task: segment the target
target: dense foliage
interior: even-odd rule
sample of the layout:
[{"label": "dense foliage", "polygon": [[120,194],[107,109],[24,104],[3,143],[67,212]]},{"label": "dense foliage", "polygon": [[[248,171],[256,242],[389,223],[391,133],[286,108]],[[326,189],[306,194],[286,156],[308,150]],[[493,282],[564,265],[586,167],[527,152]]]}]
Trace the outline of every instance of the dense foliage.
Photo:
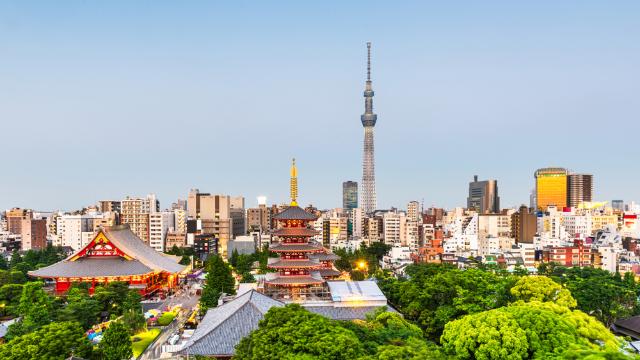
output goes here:
[{"label": "dense foliage", "polygon": [[588,350],[598,352],[618,352],[622,343],[600,322],[578,310],[571,310],[566,307],[550,302],[533,301],[528,303],[522,302],[512,305],[467,316],[447,324],[441,339],[444,352],[461,359],[520,359],[562,357],[566,351]]},{"label": "dense foliage", "polygon": [[634,278],[633,274],[629,273],[622,277],[618,273],[614,274],[604,270],[593,268],[570,268],[545,265],[540,269],[547,275],[567,288],[577,301],[577,308],[595,317],[606,325],[609,326],[618,319],[640,314],[640,304],[637,299],[640,289]]},{"label": "dense foliage", "polygon": [[[335,265],[338,270],[349,272],[353,280],[363,280],[366,275],[374,273],[379,269],[379,264],[383,257],[383,256],[387,254],[392,247],[382,242],[374,242],[369,246],[363,245],[357,250],[352,252],[344,249],[336,249],[335,254],[341,257],[335,261]],[[365,264],[364,268],[360,267],[360,263]]]},{"label": "dense foliage", "polygon": [[195,254],[195,250],[191,247],[178,247],[178,246],[174,244],[172,248],[168,251],[166,251],[166,253],[171,255],[180,256],[181,258],[179,262],[182,265],[187,265],[191,264],[192,260],[192,256],[196,255]]},{"label": "dense foliage", "polygon": [[404,314],[408,320],[413,321],[423,329],[427,338],[433,341],[438,341],[446,323],[465,315],[493,309],[506,305],[513,299],[509,290],[517,280],[515,276],[476,269],[460,270],[454,267],[443,265],[427,264],[410,266],[405,270],[410,279],[398,280],[391,278],[380,281],[381,287],[387,296],[390,303]]},{"label": "dense foliage", "polygon": [[120,360],[129,359],[133,356],[132,349],[132,344],[129,331],[126,325],[117,321],[110,324],[109,328],[105,331],[104,336],[99,345],[102,355],[105,360]]},{"label": "dense foliage", "polygon": [[207,272],[206,278],[206,282],[203,289],[200,301],[200,307],[201,311],[206,311],[206,309],[217,306],[219,297],[222,293],[231,294],[235,294],[235,280],[232,274],[231,268],[220,256],[217,255],[208,257],[206,268]]},{"label": "dense foliage", "polygon": [[275,307],[269,310],[264,319],[260,322],[259,329],[241,341],[237,347],[234,359],[384,359],[426,359],[439,357],[439,349],[424,340],[420,328],[403,319],[399,314],[380,311],[372,315],[365,321],[344,322],[330,320],[322,316],[311,313],[298,305],[293,304],[283,307]]},{"label": "dense foliage", "polygon": [[84,335],[84,332],[78,324],[73,322],[59,322],[46,325],[38,330],[19,336],[0,346],[0,359],[7,360],[57,359],[62,360],[72,355],[87,359],[94,358],[91,344]]}]

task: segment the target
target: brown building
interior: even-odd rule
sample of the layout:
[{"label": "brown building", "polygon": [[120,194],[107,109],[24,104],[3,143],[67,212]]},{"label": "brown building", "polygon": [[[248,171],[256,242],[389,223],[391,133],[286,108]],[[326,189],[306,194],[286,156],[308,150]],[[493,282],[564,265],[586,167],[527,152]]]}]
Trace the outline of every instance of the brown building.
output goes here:
[{"label": "brown building", "polygon": [[7,228],[10,233],[21,235],[22,242],[21,245],[23,250],[39,249],[47,247],[47,224],[46,219],[33,219],[33,214],[31,210],[16,208],[12,209],[7,211],[5,215],[7,220]]},{"label": "brown building", "polygon": [[47,247],[47,226],[46,219],[23,219],[21,224],[22,246],[22,250],[42,249]]},{"label": "brown building", "polygon": [[7,229],[10,233],[15,234],[22,234],[22,221],[26,219],[31,219],[33,214],[31,210],[24,209],[18,208],[14,208],[6,211],[5,215],[7,222]]},{"label": "brown building", "polygon": [[270,229],[270,209],[266,205],[262,204],[257,208],[251,208],[247,209],[247,225],[249,232],[257,231],[268,232]]},{"label": "brown building", "polygon": [[533,243],[533,239],[537,232],[537,218],[536,213],[525,206],[523,204],[516,213],[512,214],[512,235],[515,239],[517,243]]},{"label": "brown building", "polygon": [[577,207],[584,202],[592,202],[593,186],[593,175],[589,174],[570,174],[567,178],[567,205],[570,207]]},{"label": "brown building", "polygon": [[186,235],[185,233],[173,232],[168,232],[166,236],[165,243],[165,249],[169,250],[173,248],[173,246],[177,246],[179,248],[185,247],[186,245]]},{"label": "brown building", "polygon": [[121,211],[121,201],[111,200],[102,200],[98,202],[98,210],[103,213],[106,212],[113,212],[120,213]]}]

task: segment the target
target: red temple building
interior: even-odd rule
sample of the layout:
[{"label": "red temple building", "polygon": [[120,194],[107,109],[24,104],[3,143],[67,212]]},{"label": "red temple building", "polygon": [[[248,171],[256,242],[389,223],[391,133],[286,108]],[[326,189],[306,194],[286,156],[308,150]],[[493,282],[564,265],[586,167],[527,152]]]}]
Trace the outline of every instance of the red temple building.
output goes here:
[{"label": "red temple building", "polygon": [[60,293],[67,291],[73,283],[85,282],[91,284],[90,293],[92,293],[96,285],[112,282],[129,282],[130,288],[139,289],[141,295],[148,295],[162,289],[172,288],[178,284],[180,274],[188,269],[184,266],[179,264],[176,258],[158,252],[146,244],[132,232],[128,225],[119,225],[101,229],[89,244],[65,259],[52,265],[33,271],[28,272],[30,276],[55,280],[55,292]]},{"label": "red temple building", "polygon": [[333,262],[340,258],[310,238],[317,233],[308,226],[318,218],[297,205],[297,171],[294,159],[291,171],[291,204],[283,211],[273,216],[273,220],[277,221],[281,227],[271,233],[279,239],[270,245],[270,251],[277,253],[279,257],[269,259],[268,267],[276,271],[267,274],[261,288],[262,292],[276,300],[287,301],[322,300],[330,296],[325,280],[337,278],[341,273],[334,268]]}]

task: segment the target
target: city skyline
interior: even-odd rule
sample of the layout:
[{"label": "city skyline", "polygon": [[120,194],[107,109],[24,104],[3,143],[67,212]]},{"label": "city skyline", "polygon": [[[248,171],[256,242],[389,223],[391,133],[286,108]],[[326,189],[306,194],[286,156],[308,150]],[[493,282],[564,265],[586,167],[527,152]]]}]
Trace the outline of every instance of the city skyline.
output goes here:
[{"label": "city skyline", "polygon": [[[250,8],[198,4],[177,8],[159,2],[154,8],[147,4],[128,5],[14,4],[0,4],[1,39],[5,45],[0,62],[3,78],[0,102],[6,170],[0,178],[0,206],[4,209],[16,206],[40,210],[75,209],[105,199],[120,199],[127,195],[157,194],[163,206],[186,196],[190,188],[244,196],[252,206],[257,196],[266,195],[271,203],[286,202],[288,189],[281,183],[292,156],[299,159],[301,203],[329,209],[341,205],[341,182],[361,178],[361,125],[356,117],[362,113],[362,45],[369,40],[376,44],[376,110],[385,120],[376,126],[378,208],[402,207],[410,200],[424,200],[425,206],[452,207],[465,205],[468,179],[473,175],[499,180],[503,208],[526,204],[535,182],[531,174],[537,168],[558,166],[594,175],[594,200],[640,200],[640,191],[632,181],[640,174],[628,162],[636,156],[639,72],[634,68],[640,57],[638,44],[622,40],[640,33],[632,15],[638,12],[638,3],[618,3],[616,7],[575,2],[569,9],[550,2],[526,4],[468,4],[466,14],[446,5],[406,4],[399,7],[343,5],[339,15],[332,5],[256,5]],[[225,20],[226,15],[247,12],[237,25]],[[299,139],[289,139],[291,127],[301,128]],[[254,155],[267,149],[270,154],[254,164]],[[322,16],[305,17],[310,10]],[[129,145],[140,151],[133,157]],[[338,22],[329,30],[326,22]]]}]

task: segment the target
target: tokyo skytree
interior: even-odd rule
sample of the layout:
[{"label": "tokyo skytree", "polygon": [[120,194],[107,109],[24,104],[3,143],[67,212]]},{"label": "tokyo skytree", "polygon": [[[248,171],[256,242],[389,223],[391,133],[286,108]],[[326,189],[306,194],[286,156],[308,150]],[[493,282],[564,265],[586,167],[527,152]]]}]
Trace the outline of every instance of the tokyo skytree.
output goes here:
[{"label": "tokyo skytree", "polygon": [[365,112],[361,117],[361,121],[364,128],[363,174],[361,190],[360,194],[361,198],[360,202],[364,214],[372,213],[376,210],[377,204],[375,177],[374,140],[374,128],[377,119],[377,115],[373,113],[373,101],[374,91],[372,90],[371,71],[371,43],[367,41],[367,77],[364,94],[365,102]]}]

